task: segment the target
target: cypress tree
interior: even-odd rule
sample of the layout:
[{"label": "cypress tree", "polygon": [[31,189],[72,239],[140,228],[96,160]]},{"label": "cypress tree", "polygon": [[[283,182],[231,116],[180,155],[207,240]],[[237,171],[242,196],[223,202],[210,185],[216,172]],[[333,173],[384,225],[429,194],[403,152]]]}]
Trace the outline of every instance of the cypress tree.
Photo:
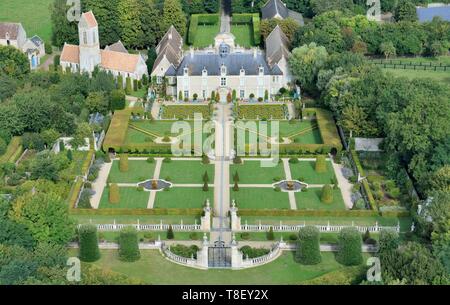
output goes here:
[{"label": "cypress tree", "polygon": [[333,202],[333,191],[330,185],[328,184],[327,184],[323,186],[321,194],[321,200],[324,204],[325,203],[329,204]]},{"label": "cypress tree", "polygon": [[131,78],[129,77],[127,77],[126,80],[126,86],[125,91],[127,95],[133,94],[132,93],[133,91]]},{"label": "cypress tree", "polygon": [[136,229],[133,227],[126,227],[121,230],[119,237],[119,256],[120,260],[130,262],[136,261],[140,258],[140,254]]},{"label": "cypress tree", "polygon": [[69,161],[72,161],[73,159],[72,150],[69,149],[69,151],[68,149],[66,155]]},{"label": "cypress tree", "polygon": [[272,240],[276,239],[275,238],[273,230],[273,228],[272,225],[266,235],[267,239],[268,240],[272,241]]},{"label": "cypress tree", "polygon": [[339,249],[336,255],[336,260],[340,263],[347,266],[357,265],[361,264],[363,260],[362,253],[362,241],[361,236],[357,229],[353,227],[349,227],[347,228],[343,228],[339,234],[338,239],[338,245]]},{"label": "cypress tree", "polygon": [[322,259],[320,251],[320,234],[319,230],[315,227],[311,226],[307,226],[300,229],[299,234],[298,246],[296,256],[297,261],[303,264],[308,265],[312,265],[320,263]]},{"label": "cypress tree", "polygon": [[318,155],[316,158],[315,168],[316,172],[321,173],[327,172],[326,171],[326,160],[324,155]]},{"label": "cypress tree", "polygon": [[78,229],[79,241],[79,257],[81,261],[88,262],[92,262],[97,261],[100,257],[100,253],[98,245],[97,227],[93,225],[87,224],[89,225],[83,225]]},{"label": "cypress tree", "polygon": [[114,183],[109,186],[109,202],[113,204],[118,204],[120,201],[120,195],[119,188],[117,184]]},{"label": "cypress tree", "polygon": [[174,239],[174,234],[173,229],[171,225],[170,224],[167,232],[167,239],[172,240],[170,239]]}]

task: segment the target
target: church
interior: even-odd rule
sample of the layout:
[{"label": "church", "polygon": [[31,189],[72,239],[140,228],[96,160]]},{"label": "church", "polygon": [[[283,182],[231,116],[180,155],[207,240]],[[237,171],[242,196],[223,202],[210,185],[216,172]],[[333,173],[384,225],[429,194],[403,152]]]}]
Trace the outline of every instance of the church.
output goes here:
[{"label": "church", "polygon": [[242,100],[266,98],[266,94],[271,98],[278,93],[281,88],[288,86],[291,80],[288,64],[288,57],[290,56],[288,39],[278,25],[267,38],[265,51],[258,48],[246,49],[236,45],[234,35],[228,32],[218,34],[215,39],[214,45],[204,49],[182,51],[183,39],[172,25],[156,49],[157,57],[153,67],[151,76],[156,78],[160,84],[166,78],[166,94],[176,99],[191,100],[195,97],[199,100],[206,100],[214,93],[219,95],[223,102],[229,94],[236,93],[236,97]]},{"label": "church", "polygon": [[98,24],[92,10],[82,14],[78,25],[79,37],[79,45],[65,44],[61,54],[60,63],[64,71],[92,73],[97,65],[102,70],[112,73],[115,77],[122,76],[124,83],[128,77],[132,80],[141,80],[144,75],[148,75],[147,66],[144,59],[141,54],[129,54],[126,49],[120,41],[110,46],[107,46],[103,51],[100,47]]}]

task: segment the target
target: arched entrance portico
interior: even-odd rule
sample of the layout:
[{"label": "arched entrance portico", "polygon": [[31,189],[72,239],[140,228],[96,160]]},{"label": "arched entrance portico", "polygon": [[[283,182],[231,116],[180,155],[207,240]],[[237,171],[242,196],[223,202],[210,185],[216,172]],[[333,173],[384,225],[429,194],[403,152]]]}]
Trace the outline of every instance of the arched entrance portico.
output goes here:
[{"label": "arched entrance portico", "polygon": [[223,103],[227,103],[227,97],[229,93],[230,95],[232,91],[231,88],[225,87],[220,87],[217,92],[219,93],[220,97],[220,102]]}]

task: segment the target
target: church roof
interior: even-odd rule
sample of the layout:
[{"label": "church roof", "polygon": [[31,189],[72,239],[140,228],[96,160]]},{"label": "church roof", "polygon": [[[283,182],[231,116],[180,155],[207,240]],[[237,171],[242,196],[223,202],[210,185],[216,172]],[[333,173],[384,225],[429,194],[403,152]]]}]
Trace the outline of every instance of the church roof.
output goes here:
[{"label": "church roof", "polygon": [[220,54],[214,53],[207,53],[203,52],[201,53],[195,53],[192,55],[186,55],[177,70],[177,76],[183,76],[185,66],[189,69],[189,75],[194,76],[201,76],[204,69],[206,69],[209,76],[218,76],[222,74],[220,72],[223,65],[227,68],[227,75],[240,75],[240,70],[244,69],[246,75],[258,75],[260,67],[264,68],[264,75],[271,75],[270,70],[262,54],[260,53],[255,54],[251,53],[231,53],[226,56],[220,56]]},{"label": "church roof", "polygon": [[105,50],[110,51],[112,51],[124,53],[128,53],[127,49],[126,49],[123,44],[119,39],[119,41],[109,46],[107,46],[106,45]]},{"label": "church roof", "polygon": [[22,26],[20,23],[13,23],[4,22],[0,23],[0,39],[6,39],[6,34],[9,34],[9,39],[12,40],[16,40],[19,34],[19,31]]},{"label": "church roof", "polygon": [[90,11],[82,14],[81,18],[85,20],[88,26],[88,27],[92,28],[93,27],[97,27],[98,25],[98,24],[94,15],[92,11]]},{"label": "church roof", "polygon": [[289,11],[285,5],[281,0],[269,0],[262,8],[261,10],[263,19],[269,19],[273,18],[278,15],[282,17],[284,19],[288,17],[289,13]]},{"label": "church roof", "polygon": [[136,68],[140,58],[140,55],[118,52],[107,50],[101,50],[101,66],[105,69],[127,72],[132,73],[136,71]]},{"label": "church roof", "polygon": [[66,44],[64,46],[61,54],[60,61],[66,62],[75,63],[79,64],[79,46],[76,45]]},{"label": "church roof", "polygon": [[270,66],[272,66],[280,61],[283,57],[288,58],[290,54],[289,49],[289,41],[287,37],[278,25],[277,25],[273,31],[269,35],[266,39],[266,52],[267,60]]}]

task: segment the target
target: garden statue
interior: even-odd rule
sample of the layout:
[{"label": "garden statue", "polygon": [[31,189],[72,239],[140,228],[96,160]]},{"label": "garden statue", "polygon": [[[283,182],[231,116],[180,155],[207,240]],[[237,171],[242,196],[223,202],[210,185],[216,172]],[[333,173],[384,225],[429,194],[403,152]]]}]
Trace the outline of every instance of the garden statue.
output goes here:
[{"label": "garden statue", "polygon": [[158,187],[158,181],[156,180],[152,180],[152,189],[157,189]]}]

